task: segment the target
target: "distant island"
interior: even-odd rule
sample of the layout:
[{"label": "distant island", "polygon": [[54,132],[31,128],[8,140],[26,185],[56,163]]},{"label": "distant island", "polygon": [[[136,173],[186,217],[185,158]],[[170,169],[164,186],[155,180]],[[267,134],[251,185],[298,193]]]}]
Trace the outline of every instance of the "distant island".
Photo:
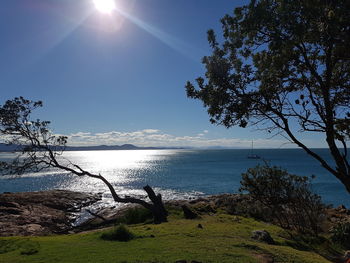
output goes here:
[{"label": "distant island", "polygon": [[[132,144],[125,144],[121,145],[109,145],[87,146],[66,146],[64,150],[67,151],[90,151],[109,150],[151,150],[172,149],[186,149],[183,147],[139,147]],[[13,152],[20,151],[26,146],[20,145],[7,145],[9,144],[0,143],[0,152]]]}]

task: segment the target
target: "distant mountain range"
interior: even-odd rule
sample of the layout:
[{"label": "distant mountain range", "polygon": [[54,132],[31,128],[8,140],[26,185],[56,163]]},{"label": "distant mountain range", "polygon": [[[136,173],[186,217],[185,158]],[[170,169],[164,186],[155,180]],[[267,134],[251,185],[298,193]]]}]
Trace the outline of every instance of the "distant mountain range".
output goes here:
[{"label": "distant mountain range", "polygon": [[[181,147],[140,147],[130,144],[125,144],[123,145],[112,145],[86,146],[67,146],[64,151],[89,151],[108,150],[147,150],[168,149],[185,149]],[[9,145],[1,143],[0,144],[0,152],[9,152],[20,151],[25,146],[17,145]]]}]

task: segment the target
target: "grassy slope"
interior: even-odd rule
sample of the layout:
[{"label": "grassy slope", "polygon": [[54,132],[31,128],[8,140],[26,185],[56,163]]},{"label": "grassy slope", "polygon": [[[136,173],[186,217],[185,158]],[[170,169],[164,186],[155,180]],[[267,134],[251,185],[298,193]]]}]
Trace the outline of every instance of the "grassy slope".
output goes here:
[{"label": "grassy slope", "polygon": [[[288,242],[280,236],[286,235],[279,227],[266,224],[245,218],[220,214],[212,216],[205,216],[199,220],[187,220],[175,218],[171,218],[169,223],[158,225],[135,225],[128,228],[140,238],[127,242],[105,241],[100,238],[101,232],[94,232],[78,234],[42,237],[0,238],[0,262],[12,263],[29,262],[82,262],[86,263],[111,262],[172,262],[183,259],[188,261],[193,260],[204,262],[242,262],[246,263],[253,262],[259,262],[256,256],[258,254],[272,254],[276,262],[311,262],[319,263],[330,262],[310,250],[300,250],[287,246]],[[270,232],[277,243],[276,245],[270,245],[253,241],[250,237],[252,230],[264,229]],[[203,229],[196,227],[199,223],[203,225]],[[29,253],[39,251],[31,255],[21,254],[22,253]]]}]

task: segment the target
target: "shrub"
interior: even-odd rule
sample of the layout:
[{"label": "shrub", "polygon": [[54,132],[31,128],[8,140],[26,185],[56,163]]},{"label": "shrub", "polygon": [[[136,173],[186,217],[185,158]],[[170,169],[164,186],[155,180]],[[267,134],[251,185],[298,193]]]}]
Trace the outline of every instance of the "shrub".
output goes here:
[{"label": "shrub", "polygon": [[292,229],[302,233],[309,233],[317,235],[319,233],[321,223],[324,217],[324,210],[325,206],[321,203],[321,197],[311,191],[311,184],[309,178],[290,174],[286,170],[276,167],[266,166],[257,166],[254,168],[250,168],[247,172],[242,174],[241,187],[240,192],[248,192],[253,201],[259,203],[263,206],[261,210],[267,209],[266,214],[271,216],[270,220],[274,221],[283,228]]},{"label": "shrub", "polygon": [[149,221],[151,222],[153,220],[153,216],[151,211],[150,210],[143,207],[135,207],[127,210],[124,215],[117,220],[117,223],[128,224],[134,224],[145,223],[145,222]]},{"label": "shrub", "polygon": [[129,231],[125,225],[122,224],[117,226],[111,230],[107,232],[102,233],[101,236],[102,239],[112,241],[121,241],[125,242],[130,240],[134,238],[135,237],[133,233]]},{"label": "shrub", "polygon": [[331,232],[331,240],[335,243],[341,244],[343,246],[348,249],[350,248],[350,222],[345,222],[347,223],[340,223],[333,227],[330,232]]},{"label": "shrub", "polygon": [[229,212],[229,213],[243,216],[248,217],[252,217],[258,220],[262,220],[264,221],[271,222],[273,218],[271,213],[271,209],[261,204],[261,202],[257,200],[247,199],[243,199],[242,201],[234,205]]}]

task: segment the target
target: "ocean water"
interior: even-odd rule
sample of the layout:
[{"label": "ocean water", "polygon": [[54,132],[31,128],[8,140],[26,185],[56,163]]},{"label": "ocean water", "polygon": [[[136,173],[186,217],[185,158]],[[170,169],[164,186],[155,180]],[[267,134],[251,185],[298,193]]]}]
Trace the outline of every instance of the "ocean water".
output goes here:
[{"label": "ocean water", "polygon": [[[62,162],[71,162],[77,164],[93,173],[100,173],[110,181],[121,195],[130,195],[145,196],[142,187],[148,184],[163,195],[164,199],[174,199],[189,198],[206,195],[225,193],[236,193],[240,186],[241,174],[251,167],[267,162],[271,165],[279,166],[294,174],[306,176],[316,176],[313,182],[313,190],[322,196],[324,202],[336,206],[342,204],[350,208],[350,196],[340,182],[323,168],[319,164],[300,149],[256,149],[255,153],[264,158],[259,160],[246,158],[251,150],[239,149],[231,150],[140,150],[118,151],[86,151],[66,152],[62,158]],[[34,191],[52,189],[65,189],[79,191],[104,193],[104,201],[112,202],[109,192],[105,185],[98,180],[91,178],[74,176],[55,169],[37,173],[29,173],[17,178],[11,178],[5,177],[0,180],[0,192]],[[326,149],[316,149],[317,153],[331,161]],[[11,159],[13,155],[6,153],[0,153],[0,160]]]}]

